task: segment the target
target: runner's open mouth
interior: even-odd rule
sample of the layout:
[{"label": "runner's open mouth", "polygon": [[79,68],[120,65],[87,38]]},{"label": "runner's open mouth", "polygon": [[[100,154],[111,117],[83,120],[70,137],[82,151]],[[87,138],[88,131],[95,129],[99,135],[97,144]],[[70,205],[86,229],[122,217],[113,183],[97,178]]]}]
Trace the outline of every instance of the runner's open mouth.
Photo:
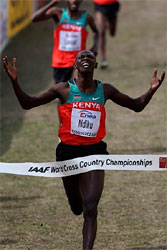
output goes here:
[{"label": "runner's open mouth", "polygon": [[83,63],[82,66],[84,68],[89,68],[89,63]]}]

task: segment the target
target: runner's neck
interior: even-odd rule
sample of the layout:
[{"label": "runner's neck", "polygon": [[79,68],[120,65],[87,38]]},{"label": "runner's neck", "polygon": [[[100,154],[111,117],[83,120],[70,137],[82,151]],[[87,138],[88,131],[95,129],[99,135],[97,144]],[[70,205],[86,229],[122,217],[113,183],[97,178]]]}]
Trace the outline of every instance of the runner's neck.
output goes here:
[{"label": "runner's neck", "polygon": [[68,8],[68,13],[70,17],[70,18],[75,19],[77,19],[81,17],[83,13],[82,11],[78,10],[72,11],[69,9]]},{"label": "runner's neck", "polygon": [[76,84],[81,92],[87,93],[91,94],[92,93],[96,90],[97,86],[97,84],[95,80],[91,79],[80,78],[78,79],[74,79]]}]

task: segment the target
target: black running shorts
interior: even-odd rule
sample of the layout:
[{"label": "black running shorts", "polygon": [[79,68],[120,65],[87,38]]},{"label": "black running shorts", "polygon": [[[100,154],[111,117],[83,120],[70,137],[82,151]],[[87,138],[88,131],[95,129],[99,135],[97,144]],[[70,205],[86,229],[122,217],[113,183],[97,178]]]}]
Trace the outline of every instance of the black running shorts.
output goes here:
[{"label": "black running shorts", "polygon": [[69,160],[74,158],[87,156],[92,155],[100,154],[101,155],[106,155],[110,154],[107,151],[107,144],[104,142],[102,141],[96,144],[86,145],[68,145],[61,142],[58,145],[56,149],[56,161],[60,161]]},{"label": "black running shorts", "polygon": [[56,82],[56,83],[65,82],[66,82],[71,79],[74,68],[72,67],[68,67],[70,68],[53,68],[53,76]]},{"label": "black running shorts", "polygon": [[118,10],[119,12],[120,7],[120,3],[118,2],[111,4],[98,5],[100,4],[95,4],[95,10],[100,12],[105,16],[106,16],[108,20],[112,20],[112,19],[116,18],[117,14]]}]

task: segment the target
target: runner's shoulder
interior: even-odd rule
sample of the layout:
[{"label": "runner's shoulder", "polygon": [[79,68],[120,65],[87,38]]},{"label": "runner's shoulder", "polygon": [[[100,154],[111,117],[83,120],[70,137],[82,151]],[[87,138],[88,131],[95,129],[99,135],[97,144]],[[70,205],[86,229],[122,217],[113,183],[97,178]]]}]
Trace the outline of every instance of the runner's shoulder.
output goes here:
[{"label": "runner's shoulder", "polygon": [[61,82],[56,84],[55,83],[54,90],[59,91],[63,91],[69,88],[69,86],[68,82]]},{"label": "runner's shoulder", "polygon": [[114,85],[111,83],[103,83],[104,87],[104,89],[115,89]]},{"label": "runner's shoulder", "polygon": [[95,20],[93,15],[92,14],[88,12],[87,21],[88,25],[89,24],[93,22],[95,21],[93,20]]},{"label": "runner's shoulder", "polygon": [[113,84],[109,83],[103,83],[104,87],[104,95],[106,100],[111,98],[111,96],[112,96],[118,92],[117,88],[116,87],[115,88]]},{"label": "runner's shoulder", "polygon": [[52,8],[48,10],[48,13],[54,17],[56,16],[60,21],[62,15],[63,9],[61,8],[56,7],[52,7]]}]

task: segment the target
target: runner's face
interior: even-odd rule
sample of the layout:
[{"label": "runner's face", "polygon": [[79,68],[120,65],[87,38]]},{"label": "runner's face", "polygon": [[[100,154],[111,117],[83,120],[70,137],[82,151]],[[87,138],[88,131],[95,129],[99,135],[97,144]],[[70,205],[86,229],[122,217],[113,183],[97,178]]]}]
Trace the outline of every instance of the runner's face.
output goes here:
[{"label": "runner's face", "polygon": [[82,1],[83,0],[67,0],[69,9],[72,11],[77,11],[79,8]]},{"label": "runner's face", "polygon": [[93,72],[95,67],[96,67],[96,60],[94,54],[90,51],[86,50],[81,52],[77,55],[77,56],[75,65],[79,72]]}]

